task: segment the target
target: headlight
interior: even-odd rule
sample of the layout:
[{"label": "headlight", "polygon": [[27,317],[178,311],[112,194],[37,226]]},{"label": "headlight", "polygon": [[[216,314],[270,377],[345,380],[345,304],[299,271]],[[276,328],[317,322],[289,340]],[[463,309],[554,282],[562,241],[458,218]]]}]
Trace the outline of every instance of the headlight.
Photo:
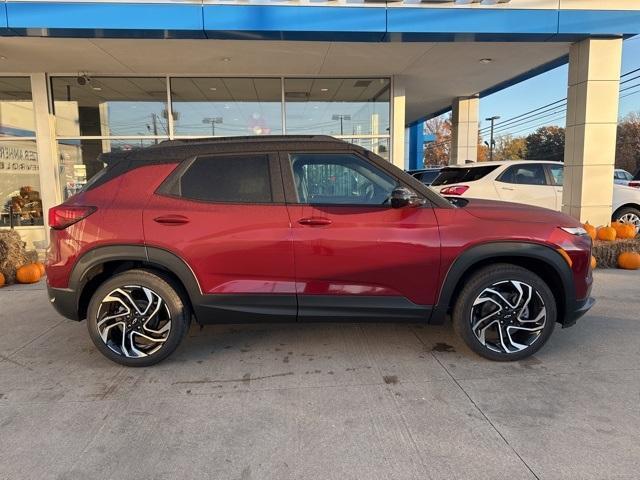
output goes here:
[{"label": "headlight", "polygon": [[580,236],[584,236],[588,235],[587,231],[582,227],[560,227],[562,230],[572,235]]}]

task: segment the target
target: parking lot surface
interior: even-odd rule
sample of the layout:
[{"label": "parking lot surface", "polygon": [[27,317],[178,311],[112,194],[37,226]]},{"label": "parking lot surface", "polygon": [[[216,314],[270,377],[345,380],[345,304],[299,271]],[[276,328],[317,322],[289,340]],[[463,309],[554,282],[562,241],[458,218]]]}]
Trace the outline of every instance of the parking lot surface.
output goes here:
[{"label": "parking lot surface", "polygon": [[284,324],[193,327],[177,352],[161,364],[147,369],[131,369],[111,363],[95,350],[84,324],[64,320],[48,304],[43,284],[0,289],[0,479],[339,479],[636,479],[640,474],[640,274],[620,271],[596,271],[594,294],[598,301],[592,311],[569,330],[557,328],[547,346],[528,360],[512,363],[491,363],[473,354],[453,333],[450,324],[438,327],[402,324]]}]

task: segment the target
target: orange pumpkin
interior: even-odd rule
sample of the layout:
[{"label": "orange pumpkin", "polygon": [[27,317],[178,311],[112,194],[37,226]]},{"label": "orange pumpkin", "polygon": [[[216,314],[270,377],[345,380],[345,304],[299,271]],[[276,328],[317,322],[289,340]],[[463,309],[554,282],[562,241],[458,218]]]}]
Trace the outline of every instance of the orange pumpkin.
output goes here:
[{"label": "orange pumpkin", "polygon": [[585,229],[592,240],[595,240],[597,235],[597,229],[587,221],[584,225],[583,223],[583,228]]},{"label": "orange pumpkin", "polygon": [[624,252],[619,255],[618,260],[618,265],[620,269],[635,270],[640,269],[640,254],[636,252]]},{"label": "orange pumpkin", "polygon": [[616,232],[616,239],[627,239],[634,238],[636,234],[634,226],[629,224],[617,222],[612,222],[611,226]]},{"label": "orange pumpkin", "polygon": [[592,270],[596,268],[597,264],[597,262],[596,257],[592,255],[591,258],[591,268]]},{"label": "orange pumpkin", "polygon": [[38,261],[39,262],[34,262],[34,266],[35,264],[38,268],[40,272],[40,275],[41,277],[45,275],[45,267],[43,263]]},{"label": "orange pumpkin", "polygon": [[0,287],[4,286],[6,281],[5,277],[0,271]]},{"label": "orange pumpkin", "polygon": [[616,231],[613,227],[609,226],[604,226],[606,227],[600,227],[597,232],[597,238],[598,240],[607,241],[614,241],[616,238]]},{"label": "orange pumpkin", "polygon": [[16,274],[16,279],[19,283],[24,284],[28,284],[35,283],[39,281],[41,277],[40,273],[40,269],[34,264],[27,264],[17,269]]}]

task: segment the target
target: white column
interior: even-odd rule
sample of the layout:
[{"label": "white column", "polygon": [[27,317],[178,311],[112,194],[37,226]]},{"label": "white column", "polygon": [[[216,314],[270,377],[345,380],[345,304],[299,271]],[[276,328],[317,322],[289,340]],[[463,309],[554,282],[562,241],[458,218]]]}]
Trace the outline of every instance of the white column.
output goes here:
[{"label": "white column", "polygon": [[608,224],[611,220],[612,211],[613,177],[615,159],[622,47],[622,39],[586,39],[571,46],[570,50],[565,155],[563,198],[563,211],[583,222],[587,221],[595,225]]},{"label": "white column", "polygon": [[391,149],[391,162],[401,169],[405,169],[405,123],[406,125],[405,108],[406,101],[405,94],[405,89],[401,82],[396,78],[394,80],[392,102]]},{"label": "white column", "polygon": [[47,88],[47,79],[44,73],[31,74],[31,85],[35,116],[36,142],[38,153],[41,199],[42,197],[45,226],[48,229],[48,209],[62,202],[58,169],[57,148],[55,142],[55,129],[53,116],[50,112]]},{"label": "white column", "polygon": [[460,97],[456,98],[452,105],[452,119],[450,161],[449,163],[453,165],[466,163],[466,161],[477,161],[478,136],[479,98],[476,95],[471,97]]}]

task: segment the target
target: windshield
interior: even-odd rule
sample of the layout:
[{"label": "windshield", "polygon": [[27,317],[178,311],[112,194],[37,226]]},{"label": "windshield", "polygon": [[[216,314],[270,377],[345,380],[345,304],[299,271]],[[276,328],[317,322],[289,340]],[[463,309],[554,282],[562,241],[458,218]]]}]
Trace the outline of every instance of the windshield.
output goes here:
[{"label": "windshield", "polygon": [[465,182],[477,181],[496,169],[498,165],[492,165],[488,166],[458,167],[450,167],[442,169],[437,178],[433,181],[432,186],[455,184]]}]

